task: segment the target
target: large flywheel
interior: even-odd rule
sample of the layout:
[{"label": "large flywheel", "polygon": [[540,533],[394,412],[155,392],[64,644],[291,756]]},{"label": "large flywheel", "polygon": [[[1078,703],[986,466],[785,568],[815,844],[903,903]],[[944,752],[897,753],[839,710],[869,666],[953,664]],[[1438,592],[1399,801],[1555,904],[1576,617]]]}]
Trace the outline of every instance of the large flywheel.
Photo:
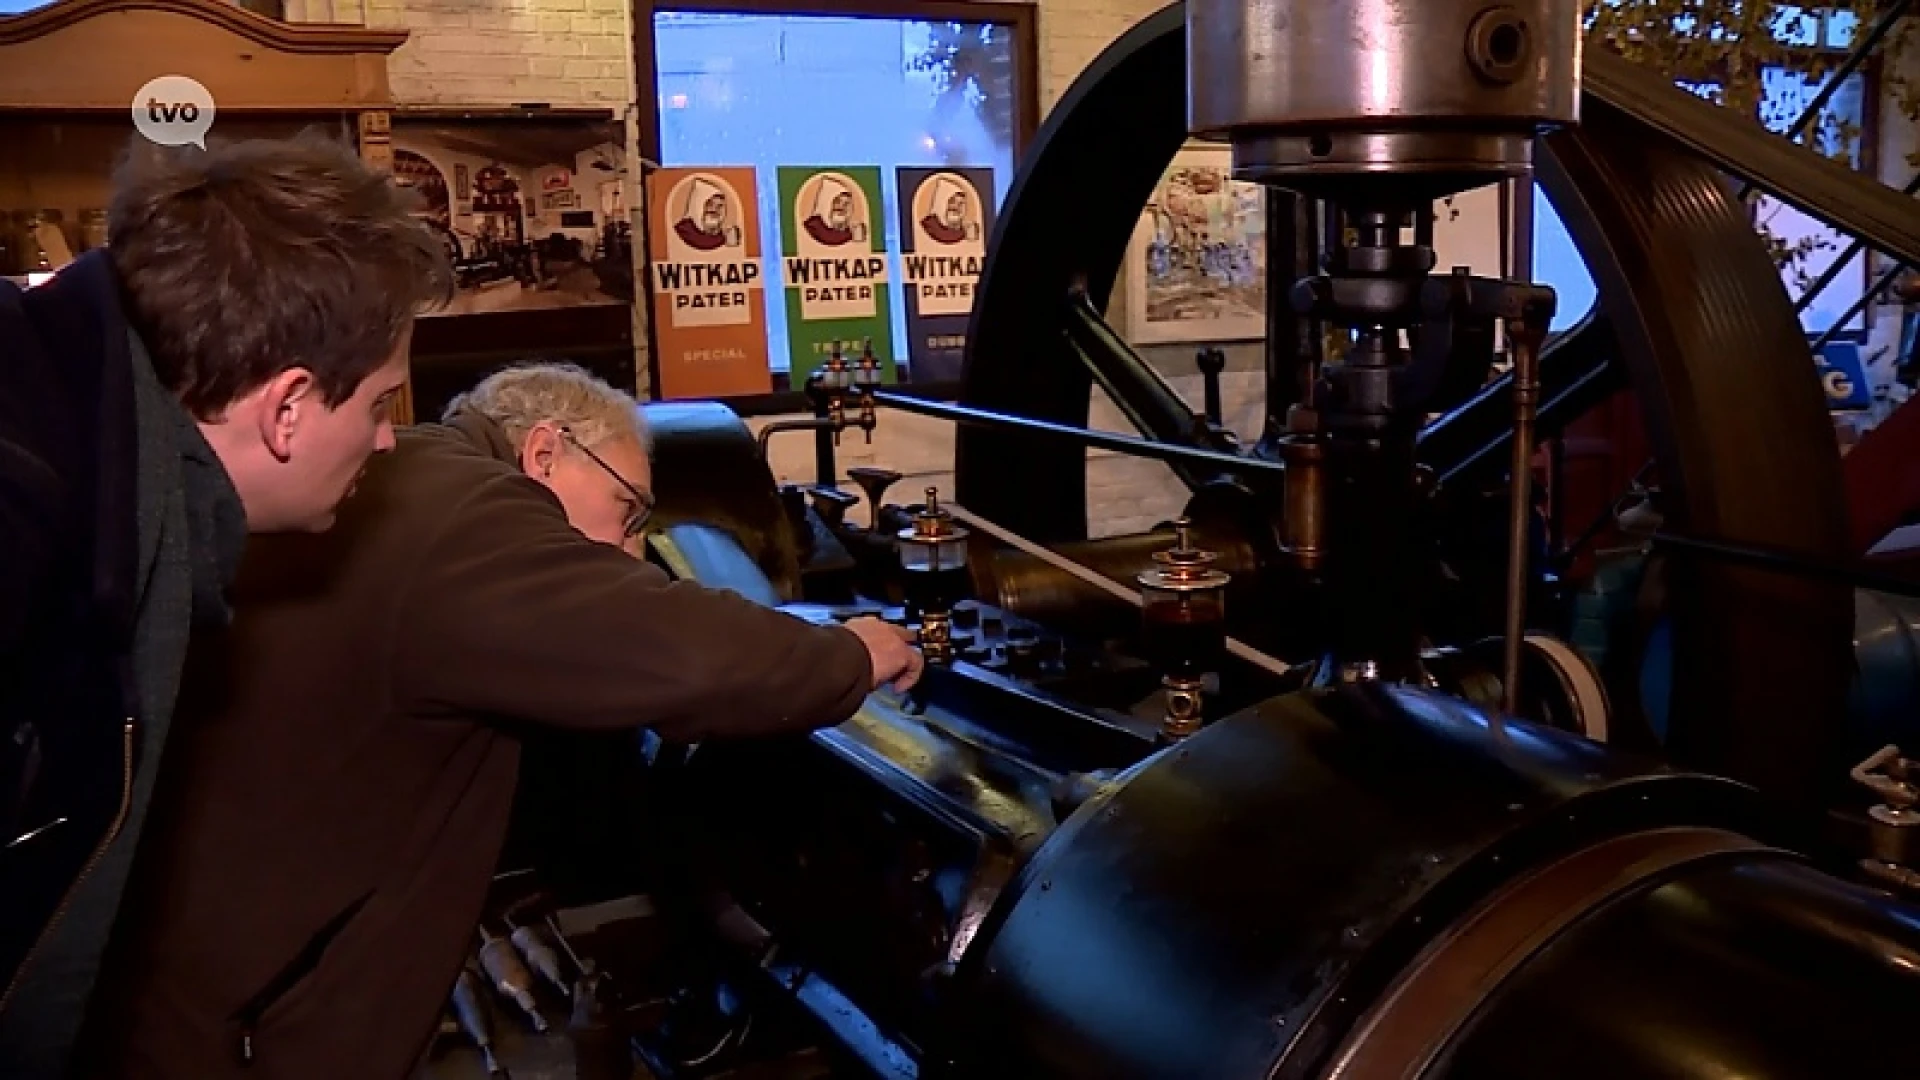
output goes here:
[{"label": "large flywheel", "polygon": [[[1549,345],[1540,367],[1545,394],[1572,408],[1602,357],[1634,388],[1655,451],[1671,526],[1688,533],[1837,559],[1848,553],[1839,457],[1804,335],[1772,261],[1721,170],[1589,88],[1581,102],[1582,123],[1544,138],[1536,151],[1537,178],[1569,229],[1600,290],[1596,314]],[[1051,112],[1000,213],[971,326],[963,394],[966,405],[1072,426],[1087,425],[1093,377],[1071,340],[1075,321],[1106,306],[1142,206],[1187,137],[1185,6],[1174,4],[1139,24],[1098,57]],[[1674,576],[1668,606],[1675,636],[1669,750],[1677,762],[1747,781],[1786,799],[1811,802],[1825,783],[1848,688],[1852,602],[1846,587],[1693,560]],[[1028,536],[1057,544],[1086,536],[1084,448],[1016,430],[961,427],[955,456],[959,502]],[[1468,430],[1505,408],[1497,385],[1448,419],[1455,427],[1422,435],[1421,456],[1444,477],[1471,455],[1499,466],[1500,455]],[[1596,58],[1648,100],[1684,94],[1609,57]]]}]

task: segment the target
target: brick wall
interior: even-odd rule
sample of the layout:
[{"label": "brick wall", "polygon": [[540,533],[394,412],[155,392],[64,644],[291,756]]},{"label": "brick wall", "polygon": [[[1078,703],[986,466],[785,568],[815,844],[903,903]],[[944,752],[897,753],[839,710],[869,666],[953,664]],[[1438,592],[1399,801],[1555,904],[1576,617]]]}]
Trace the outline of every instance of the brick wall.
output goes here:
[{"label": "brick wall", "polygon": [[564,107],[597,106],[624,112],[633,102],[630,19],[628,0],[287,0],[288,21],[361,22],[376,28],[403,28],[412,32],[409,41],[393,54],[388,68],[394,94],[402,104],[470,105],[493,106],[535,102]]},{"label": "brick wall", "polygon": [[1050,109],[1075,78],[1105,47],[1136,23],[1166,6],[1166,0],[1039,0],[1040,103],[1043,113]]},{"label": "brick wall", "polygon": [[[637,146],[631,38],[631,14],[628,0],[285,0],[288,22],[361,23],[377,28],[409,30],[409,40],[392,54],[387,67],[395,100],[402,106],[501,106],[538,103],[560,108],[606,108],[624,122],[627,147]],[[628,169],[626,205],[639,211],[638,170]],[[633,339],[645,343],[644,305],[633,306]],[[636,365],[644,380],[647,366],[642,343]],[[645,272],[636,250],[636,279]]]}]

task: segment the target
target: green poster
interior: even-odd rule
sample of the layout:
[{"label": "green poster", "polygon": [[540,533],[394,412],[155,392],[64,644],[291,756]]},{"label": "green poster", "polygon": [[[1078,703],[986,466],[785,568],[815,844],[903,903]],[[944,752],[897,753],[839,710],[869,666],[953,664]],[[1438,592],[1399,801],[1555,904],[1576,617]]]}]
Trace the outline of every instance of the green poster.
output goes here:
[{"label": "green poster", "polygon": [[895,382],[895,358],[891,338],[891,297],[880,169],[876,166],[848,167],[780,166],[777,171],[781,216],[782,280],[785,286],[791,382],[795,388],[827,361],[836,343],[854,362],[869,342],[880,362],[883,381]]}]

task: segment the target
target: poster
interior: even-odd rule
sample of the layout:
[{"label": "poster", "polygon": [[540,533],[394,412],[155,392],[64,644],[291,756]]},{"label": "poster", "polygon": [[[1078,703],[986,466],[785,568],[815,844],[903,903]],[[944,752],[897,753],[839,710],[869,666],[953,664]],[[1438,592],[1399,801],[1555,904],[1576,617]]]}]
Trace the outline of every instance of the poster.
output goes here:
[{"label": "poster", "polygon": [[659,397],[682,398],[767,393],[773,388],[768,358],[763,251],[754,168],[748,167],[665,167],[648,176],[649,250],[652,255],[654,340]]},{"label": "poster", "polygon": [[457,288],[451,303],[430,313],[431,317],[634,302],[634,266],[631,229],[626,207],[626,156],[624,131],[615,123],[560,121],[507,125],[397,119],[392,123],[393,173],[399,184],[415,189],[423,203],[418,213],[439,235],[453,262]]},{"label": "poster", "polygon": [[1126,265],[1127,335],[1135,344],[1151,344],[1263,339],[1265,334],[1265,243],[1264,190],[1257,185],[1230,181],[1231,157],[1227,147],[1181,150],[1156,186],[1137,226]]},{"label": "poster", "polygon": [[1448,274],[1456,267],[1467,267],[1473,275],[1497,279],[1504,277],[1500,183],[1493,183],[1445,197],[1431,204],[1434,216],[1433,245],[1436,257],[1435,274]]},{"label": "poster", "polygon": [[895,359],[891,337],[891,312],[880,169],[876,166],[844,167],[781,166],[777,169],[783,256],[781,263],[788,326],[790,377],[796,387],[826,361],[836,344],[856,359],[868,343],[881,362],[882,381],[895,381]]},{"label": "poster", "polygon": [[908,362],[915,381],[952,381],[960,378],[966,333],[995,215],[993,173],[990,168],[933,168],[903,167],[896,170],[896,204],[899,210]]}]

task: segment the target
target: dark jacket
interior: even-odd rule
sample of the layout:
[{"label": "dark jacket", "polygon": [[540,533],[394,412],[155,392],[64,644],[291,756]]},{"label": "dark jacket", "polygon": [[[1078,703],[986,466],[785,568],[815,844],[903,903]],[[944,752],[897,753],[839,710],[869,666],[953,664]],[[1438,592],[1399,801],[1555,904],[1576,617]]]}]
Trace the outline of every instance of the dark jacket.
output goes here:
[{"label": "dark jacket", "polygon": [[0,1074],[15,1080],[59,1077],[93,981],[140,833],[194,617],[221,618],[222,568],[235,562],[246,531],[238,497],[192,421],[160,384],[123,311],[115,272],[103,253],[83,257],[41,288],[23,292],[0,281],[0,989]]},{"label": "dark jacket", "polygon": [[802,730],[839,721],[858,709],[872,678],[864,647],[844,629],[812,626],[732,594],[669,581],[658,569],[573,531],[553,495],[518,471],[499,427],[470,414],[455,426],[404,431],[395,452],[375,461],[327,535],[256,538],[240,570],[231,632],[195,649],[163,780],[86,1044],[101,1050],[85,1077],[282,1080],[404,1080],[427,1045],[475,930],[508,824],[520,753],[515,727],[533,724],[593,730],[650,726],[673,741]]}]

